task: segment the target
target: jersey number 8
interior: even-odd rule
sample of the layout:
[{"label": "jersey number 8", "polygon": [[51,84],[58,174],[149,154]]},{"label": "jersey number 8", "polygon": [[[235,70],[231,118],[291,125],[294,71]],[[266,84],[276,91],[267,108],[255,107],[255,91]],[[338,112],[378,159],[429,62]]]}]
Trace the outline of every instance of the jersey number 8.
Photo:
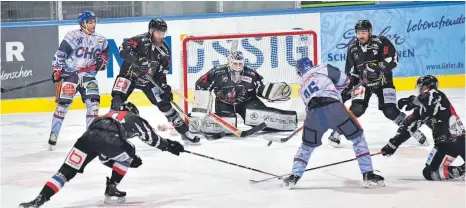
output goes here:
[{"label": "jersey number 8", "polygon": [[318,86],[316,86],[316,84],[313,80],[308,87],[304,92],[304,96],[307,98],[309,98],[310,95],[315,92],[319,90]]}]

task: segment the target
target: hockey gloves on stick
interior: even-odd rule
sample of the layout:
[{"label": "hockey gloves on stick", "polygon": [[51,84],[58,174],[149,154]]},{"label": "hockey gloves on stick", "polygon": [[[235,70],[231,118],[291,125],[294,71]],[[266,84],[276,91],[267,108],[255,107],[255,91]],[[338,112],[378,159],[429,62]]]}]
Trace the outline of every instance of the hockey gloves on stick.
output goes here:
[{"label": "hockey gloves on stick", "polygon": [[164,84],[163,83],[161,87],[163,91],[161,96],[162,100],[167,101],[165,102],[169,102],[173,100],[173,95],[172,91],[171,86]]},{"label": "hockey gloves on stick", "polygon": [[142,166],[142,161],[138,155],[135,155],[132,159],[131,163],[130,164],[130,168],[138,168],[141,164]]},{"label": "hockey gloves on stick", "polygon": [[416,97],[417,96],[411,95],[410,97],[406,98],[401,98],[398,102],[398,107],[399,109],[403,109],[404,106],[406,106],[406,111],[410,111],[416,107],[416,106],[413,102]]},{"label": "hockey gloves on stick", "polygon": [[184,146],[182,145],[177,141],[173,141],[169,139],[166,139],[167,143],[167,147],[162,151],[167,151],[178,156],[182,152],[184,152]]},{"label": "hockey gloves on stick", "polygon": [[98,71],[102,71],[105,70],[108,62],[108,55],[106,53],[102,53],[96,58],[95,62],[96,68],[94,68]]},{"label": "hockey gloves on stick", "polygon": [[398,146],[393,144],[393,143],[389,141],[381,150],[383,156],[385,156],[389,157],[394,154],[398,147]]}]

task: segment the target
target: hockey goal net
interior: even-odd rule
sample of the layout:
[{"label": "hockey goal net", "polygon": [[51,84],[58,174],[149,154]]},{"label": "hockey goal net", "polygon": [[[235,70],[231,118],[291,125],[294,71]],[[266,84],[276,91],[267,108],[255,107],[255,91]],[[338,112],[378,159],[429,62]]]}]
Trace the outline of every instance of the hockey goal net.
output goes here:
[{"label": "hockey goal net", "polygon": [[[182,61],[181,65],[183,69],[181,87],[182,95],[192,101],[194,97],[195,83],[201,76],[217,65],[227,64],[227,56],[231,50],[238,50],[242,51],[245,59],[245,65],[255,69],[258,73],[264,77],[264,82],[285,82],[293,86],[292,100],[284,102],[264,102],[267,106],[279,108],[285,110],[296,110],[301,121],[304,116],[304,105],[297,93],[298,85],[298,80],[295,70],[296,61],[300,58],[307,56],[317,65],[318,59],[317,34],[311,30],[293,30],[295,31],[279,32],[250,33],[232,34],[209,35],[193,36],[187,36],[183,39],[182,46]],[[180,98],[185,112],[190,112],[191,108],[191,103]]]}]

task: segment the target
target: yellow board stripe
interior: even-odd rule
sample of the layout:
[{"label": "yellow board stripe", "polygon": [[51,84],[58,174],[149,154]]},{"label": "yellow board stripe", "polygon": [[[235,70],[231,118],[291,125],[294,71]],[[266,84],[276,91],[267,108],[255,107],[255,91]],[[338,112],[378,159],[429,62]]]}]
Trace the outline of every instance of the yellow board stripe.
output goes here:
[{"label": "yellow board stripe", "polygon": [[[55,98],[52,97],[48,98],[23,99],[1,100],[1,114],[20,113],[47,112],[54,112],[56,107]],[[465,88],[465,74],[461,74],[459,75],[442,75],[436,76],[439,80],[439,88]],[[406,77],[404,78],[394,78],[394,83],[398,92],[399,91],[414,90],[416,82],[418,77]],[[139,106],[148,106],[152,105],[142,92],[133,92],[128,100]],[[75,97],[71,106],[70,107],[71,110],[84,109],[87,107],[82,102],[81,97]],[[100,108],[109,108],[111,103],[111,95],[105,94],[107,95],[101,95],[101,99]],[[298,98],[298,94],[299,84],[292,84],[292,98]],[[179,100],[176,94],[174,92],[174,99],[177,103]],[[189,97],[192,101],[194,93],[189,93]]]}]

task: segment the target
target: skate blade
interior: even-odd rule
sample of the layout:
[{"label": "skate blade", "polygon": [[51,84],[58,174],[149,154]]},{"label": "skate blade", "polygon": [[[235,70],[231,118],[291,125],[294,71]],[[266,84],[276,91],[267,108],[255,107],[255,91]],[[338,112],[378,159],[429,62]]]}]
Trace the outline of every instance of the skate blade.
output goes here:
[{"label": "skate blade", "polygon": [[384,181],[372,182],[374,181],[364,181],[363,184],[364,182],[364,187],[367,188],[374,188],[385,187],[385,185]]},{"label": "skate blade", "polygon": [[201,145],[201,142],[197,142],[195,143],[188,140],[183,140],[185,146],[197,146]]},{"label": "skate blade", "polygon": [[49,151],[53,151],[56,150],[56,146],[54,145],[49,145],[48,149]]},{"label": "skate blade", "polygon": [[288,183],[288,184],[284,182],[281,184],[281,188],[290,190],[294,188],[293,187],[297,184],[295,183]]},{"label": "skate blade", "polygon": [[122,203],[126,201],[126,197],[122,197],[110,196],[105,196],[105,198],[104,203],[107,204],[115,204]]}]

